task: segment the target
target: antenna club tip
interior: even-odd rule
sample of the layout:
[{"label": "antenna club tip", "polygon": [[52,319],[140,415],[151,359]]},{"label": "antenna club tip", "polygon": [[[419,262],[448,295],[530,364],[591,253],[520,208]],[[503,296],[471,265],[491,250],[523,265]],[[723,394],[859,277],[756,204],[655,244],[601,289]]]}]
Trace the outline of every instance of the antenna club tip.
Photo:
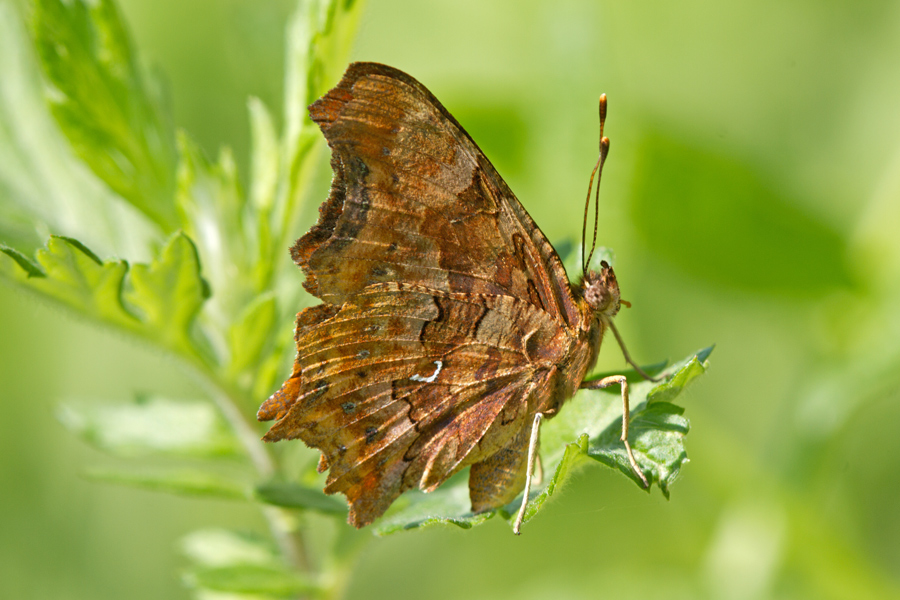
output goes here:
[{"label": "antenna club tip", "polygon": [[605,120],[607,111],[607,97],[605,93],[600,95],[599,102],[599,109],[601,121]]}]

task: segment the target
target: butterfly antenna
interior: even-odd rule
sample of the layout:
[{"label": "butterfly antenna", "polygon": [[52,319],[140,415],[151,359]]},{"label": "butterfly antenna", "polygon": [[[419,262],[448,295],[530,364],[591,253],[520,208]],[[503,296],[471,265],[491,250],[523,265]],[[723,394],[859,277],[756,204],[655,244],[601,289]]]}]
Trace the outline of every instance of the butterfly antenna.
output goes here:
[{"label": "butterfly antenna", "polygon": [[[591,174],[589,182],[589,188],[587,193],[583,223],[582,242],[582,270],[584,276],[587,272],[587,268],[595,250],[599,215],[599,189],[603,166],[609,151],[609,139],[603,135],[607,111],[607,101],[606,94],[601,94],[599,101],[600,139],[600,146],[598,159]],[[584,249],[586,245],[586,230],[592,190],[595,176],[597,177],[597,185],[595,195],[595,215],[592,241],[590,253],[585,258]]]}]

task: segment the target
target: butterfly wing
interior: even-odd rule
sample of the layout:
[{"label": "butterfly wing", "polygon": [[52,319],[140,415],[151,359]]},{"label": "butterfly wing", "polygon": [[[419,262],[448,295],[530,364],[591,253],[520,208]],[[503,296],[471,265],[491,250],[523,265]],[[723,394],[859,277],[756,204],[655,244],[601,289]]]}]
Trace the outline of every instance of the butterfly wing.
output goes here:
[{"label": "butterfly wing", "polygon": [[556,253],[473,141],[426,88],[404,73],[380,64],[353,63],[339,84],[309,108],[331,147],[334,176],[330,196],[320,209],[319,223],[293,245],[292,255],[307,275],[305,287],[325,303],[300,313],[295,334],[298,352],[292,376],[259,410],[260,420],[277,419],[265,440],[300,438],[323,453],[322,469],[329,468],[326,491],[346,493],[351,505],[350,522],[360,527],[380,516],[401,492],[411,487],[432,490],[465,465],[494,460],[512,473],[501,488],[472,483],[473,506],[487,508],[504,503],[521,477],[521,450],[513,461],[493,457],[519,439],[532,414],[558,391],[556,367],[567,353],[580,316]]},{"label": "butterfly wing", "polygon": [[321,208],[319,224],[293,247],[293,256],[307,274],[306,288],[324,301],[337,304],[371,284],[389,281],[415,281],[438,291],[501,294],[527,300],[572,327],[581,317],[572,297],[565,272],[555,251],[473,140],[424,85],[396,69],[373,63],[352,63],[339,84],[309,108],[311,117],[321,128],[331,148],[334,178],[330,197]]},{"label": "butterfly wing", "polygon": [[532,337],[548,347],[559,347],[562,333],[546,314],[527,303],[504,295],[476,299],[469,295],[441,293],[421,286],[392,283],[372,285],[340,306],[325,304],[307,309],[299,315],[296,336],[298,353],[291,379],[262,407],[260,417],[279,419],[264,438],[269,441],[297,438],[321,450],[329,470],[326,492],[345,492],[351,504],[350,522],[359,527],[379,517],[402,491],[416,486],[430,491],[464,466],[493,454],[524,426],[532,403],[548,393],[553,371],[529,362],[522,354]]}]

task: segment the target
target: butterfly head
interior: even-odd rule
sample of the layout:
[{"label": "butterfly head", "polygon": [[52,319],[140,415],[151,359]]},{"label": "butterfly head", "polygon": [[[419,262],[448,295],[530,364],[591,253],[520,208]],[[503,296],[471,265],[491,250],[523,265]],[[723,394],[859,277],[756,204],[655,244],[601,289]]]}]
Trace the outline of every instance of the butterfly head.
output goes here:
[{"label": "butterfly head", "polygon": [[619,311],[621,304],[619,288],[613,268],[605,261],[602,261],[600,271],[587,271],[584,277],[583,286],[583,297],[595,315],[607,319],[614,317]]}]

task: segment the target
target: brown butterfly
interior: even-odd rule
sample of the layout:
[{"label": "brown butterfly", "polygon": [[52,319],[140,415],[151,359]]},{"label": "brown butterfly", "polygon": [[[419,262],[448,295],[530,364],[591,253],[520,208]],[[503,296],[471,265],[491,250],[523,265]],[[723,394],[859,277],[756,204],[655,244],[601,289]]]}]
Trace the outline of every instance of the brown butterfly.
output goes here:
[{"label": "brown butterfly", "polygon": [[[413,486],[430,493],[463,467],[470,466],[469,485],[473,512],[505,506],[526,489],[514,531],[519,532],[533,472],[541,418],[551,418],[580,387],[600,388],[620,383],[625,407],[622,436],[633,470],[648,484],[628,445],[628,393],[624,375],[582,383],[596,360],[604,332],[610,328],[622,344],[612,322],[622,303],[613,269],[604,262],[599,273],[582,267],[582,282],[571,285],[558,255],[488,160],[458,122],[422,84],[399,70],[378,63],[353,63],[337,86],[309,107],[310,117],[319,125],[331,149],[334,175],[329,198],[321,205],[318,223],[291,247],[292,258],[306,273],[305,289],[324,302],[299,312],[296,323],[297,354],[291,378],[259,408],[259,420],[277,420],[263,439],[269,441],[298,438],[322,452],[318,472],[329,470],[325,493],[345,493],[350,505],[348,522],[359,528],[380,517],[400,494]],[[595,172],[605,159],[610,143],[602,135],[606,104],[601,96],[601,152]]]}]

